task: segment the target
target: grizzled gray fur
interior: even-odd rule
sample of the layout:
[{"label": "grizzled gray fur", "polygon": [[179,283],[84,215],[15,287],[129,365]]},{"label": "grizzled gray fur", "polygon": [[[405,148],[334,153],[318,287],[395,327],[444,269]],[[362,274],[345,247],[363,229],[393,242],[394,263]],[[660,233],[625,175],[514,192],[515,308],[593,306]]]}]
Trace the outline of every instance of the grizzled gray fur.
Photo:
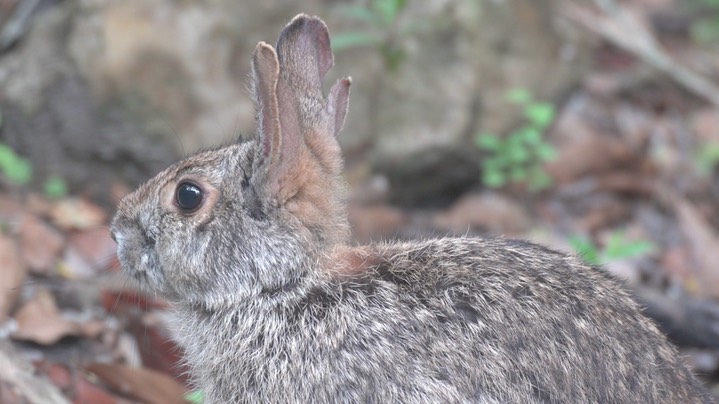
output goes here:
[{"label": "grizzled gray fur", "polygon": [[350,78],[338,79],[325,98],[321,82],[333,63],[328,30],[320,19],[300,14],[285,27],[275,48],[260,42],[253,55],[254,94],[257,105],[258,138],[197,154],[168,168],[122,200],[112,226],[123,270],[151,290],[165,295],[175,305],[178,333],[197,386],[204,392],[207,403],[353,402],[374,403],[697,403],[713,402],[656,327],[646,318],[619,282],[599,268],[587,266],[576,258],[525,242],[496,239],[450,238],[415,242],[349,247],[341,155],[336,139],[347,112]]}]

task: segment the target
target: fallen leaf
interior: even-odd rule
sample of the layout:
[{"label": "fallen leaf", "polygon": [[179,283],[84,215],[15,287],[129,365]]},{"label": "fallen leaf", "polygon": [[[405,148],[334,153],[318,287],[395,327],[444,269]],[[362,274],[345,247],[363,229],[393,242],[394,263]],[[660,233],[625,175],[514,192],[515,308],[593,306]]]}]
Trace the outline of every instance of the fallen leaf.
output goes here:
[{"label": "fallen leaf", "polygon": [[64,245],[64,238],[60,233],[34,215],[26,214],[23,217],[20,229],[20,247],[23,259],[29,270],[35,273],[48,275],[53,270]]},{"label": "fallen leaf", "polygon": [[86,371],[94,375],[112,390],[123,395],[148,403],[166,404],[171,403],[185,403],[184,396],[186,389],[181,385],[168,376],[158,372],[142,368],[133,368],[125,365],[94,363],[85,367]]},{"label": "fallen leaf", "polygon": [[12,339],[31,341],[43,345],[51,345],[55,343],[65,336],[79,335],[81,331],[81,327],[78,323],[64,319],[57,307],[53,295],[45,288],[38,287],[33,298],[20,307],[15,316],[18,327],[11,335]]},{"label": "fallen leaf", "polygon": [[400,227],[407,224],[408,218],[405,213],[397,209],[384,205],[367,206],[355,205],[351,205],[348,212],[349,220],[353,230],[353,234],[358,240],[365,241],[391,236],[396,233]]},{"label": "fallen leaf", "polygon": [[90,265],[74,247],[71,246],[66,249],[61,261],[58,266],[57,273],[65,279],[88,279],[97,274],[96,270]]},{"label": "fallen leaf", "polygon": [[148,296],[147,295],[130,289],[126,289],[119,291],[104,289],[101,293],[101,304],[107,312],[112,314],[125,313],[129,310],[138,309],[141,311],[147,311],[151,309],[168,309],[170,306],[166,301]]},{"label": "fallen leaf", "polygon": [[470,228],[484,230],[496,234],[516,235],[525,233],[531,226],[531,220],[522,206],[510,199],[495,193],[484,193],[480,194],[470,194],[463,197],[454,204],[448,211],[437,214],[433,221],[437,227],[459,233],[467,232]]},{"label": "fallen leaf", "polygon": [[73,382],[73,376],[68,368],[62,365],[44,360],[40,360],[33,363],[36,370],[40,373],[46,375],[49,380],[57,387],[62,390],[66,391],[72,388]]},{"label": "fallen leaf", "polygon": [[719,112],[714,108],[709,108],[698,111],[692,116],[692,128],[697,137],[701,144],[708,143],[719,143]]},{"label": "fallen leaf", "polygon": [[40,195],[34,193],[30,193],[27,197],[25,203],[25,207],[27,211],[35,215],[46,218],[49,217],[53,207],[52,203]]},{"label": "fallen leaf", "polygon": [[9,221],[17,218],[23,214],[23,208],[17,199],[7,195],[0,195],[0,221]]},{"label": "fallen leaf", "polygon": [[610,227],[615,224],[626,221],[630,217],[631,211],[631,207],[619,200],[613,196],[608,197],[596,198],[588,197],[587,201],[595,201],[588,206],[586,214],[577,221],[578,227],[588,234],[591,234],[605,227]]},{"label": "fallen leaf", "polygon": [[703,217],[697,209],[685,199],[674,198],[674,203],[681,229],[690,251],[693,264],[691,274],[687,274],[689,278],[683,281],[696,286],[695,290],[690,290],[700,297],[719,298],[719,272],[716,267],[719,263],[719,236],[712,227],[709,221]]},{"label": "fallen leaf", "polygon": [[0,286],[0,316],[0,324],[4,322],[8,317],[10,311],[14,305],[21,290],[21,286],[26,276],[26,269],[22,264],[18,253],[16,244],[13,239],[0,233]]},{"label": "fallen leaf", "polygon": [[89,381],[85,376],[79,375],[75,380],[73,399],[73,404],[124,404],[137,403],[133,401],[126,400],[116,395],[110,393]]},{"label": "fallen leaf", "polygon": [[107,228],[103,227],[99,227],[91,229],[83,230],[72,234],[69,238],[69,244],[79,255],[82,259],[96,271],[106,268],[116,255],[117,244],[113,241]]},{"label": "fallen leaf", "polygon": [[77,198],[69,198],[58,201],[54,204],[50,213],[52,221],[59,227],[66,230],[86,229],[99,226],[104,225],[107,219],[107,213],[101,208],[85,199]]},{"label": "fallen leaf", "polygon": [[182,359],[182,349],[171,339],[171,334],[163,324],[156,320],[156,318],[150,312],[141,318],[135,316],[131,318],[128,330],[136,339],[142,362],[146,367],[173,376],[176,381],[184,385],[188,385],[188,370]]}]

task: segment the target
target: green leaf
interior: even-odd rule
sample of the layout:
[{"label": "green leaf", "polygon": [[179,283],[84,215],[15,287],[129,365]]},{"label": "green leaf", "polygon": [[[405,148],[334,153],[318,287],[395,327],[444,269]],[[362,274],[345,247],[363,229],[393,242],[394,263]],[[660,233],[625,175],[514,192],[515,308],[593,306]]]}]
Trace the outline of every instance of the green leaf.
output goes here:
[{"label": "green leaf", "polygon": [[516,146],[511,148],[507,150],[507,156],[508,160],[515,164],[520,164],[529,161],[531,156],[527,148],[521,145]]},{"label": "green leaf", "polygon": [[387,70],[391,72],[396,72],[399,68],[406,57],[406,53],[404,49],[395,46],[383,45],[381,48]]},{"label": "green leaf", "polygon": [[601,263],[598,252],[597,248],[593,242],[581,236],[574,235],[569,237],[568,241],[570,245],[577,254],[587,263],[591,265],[600,265]]},{"label": "green leaf", "polygon": [[551,161],[555,159],[557,155],[556,149],[551,144],[545,143],[537,145],[535,151],[541,162],[542,161]]},{"label": "green leaf", "polygon": [[378,25],[382,22],[376,13],[373,12],[370,8],[366,6],[356,5],[346,5],[340,8],[340,12],[350,18],[355,20],[364,22],[373,25]]},{"label": "green leaf", "polygon": [[483,183],[487,186],[493,188],[498,188],[504,186],[506,183],[506,177],[501,171],[497,170],[489,170],[485,169],[483,172]]},{"label": "green leaf", "polygon": [[332,36],[331,45],[333,50],[338,51],[349,48],[361,46],[369,46],[367,45],[375,46],[379,44],[380,42],[379,38],[370,33],[358,32],[348,32]]},{"label": "green leaf", "polygon": [[0,143],[0,171],[6,171],[7,167],[13,164],[17,158],[15,152],[8,146],[4,144]]},{"label": "green leaf", "polygon": [[691,25],[690,32],[692,39],[701,44],[713,44],[719,37],[719,19],[714,18],[707,20],[700,20]]},{"label": "green leaf", "polygon": [[511,181],[514,182],[522,182],[526,180],[528,172],[526,168],[520,165],[513,165],[515,166],[511,167],[509,176]]},{"label": "green leaf", "polygon": [[517,136],[521,138],[524,142],[530,145],[538,145],[542,143],[542,132],[535,127],[527,125],[523,127],[516,132]]},{"label": "green leaf", "polygon": [[193,404],[200,404],[203,402],[204,398],[203,392],[200,390],[195,390],[185,394],[184,399],[189,402]]},{"label": "green leaf", "polygon": [[381,18],[385,25],[389,26],[394,24],[400,12],[404,7],[406,3],[406,0],[374,0],[372,4],[375,11]]},{"label": "green leaf", "polygon": [[4,168],[4,172],[9,181],[15,184],[20,185],[25,185],[29,183],[31,179],[32,175],[32,168],[30,163],[28,160],[21,157],[16,157],[15,161],[5,167]]},{"label": "green leaf", "polygon": [[533,192],[545,189],[552,185],[553,180],[551,176],[550,176],[539,167],[536,167],[530,171],[529,178],[529,190]]},{"label": "green leaf", "polygon": [[51,199],[59,199],[67,194],[67,186],[64,180],[57,176],[52,176],[45,182],[44,187],[44,192],[47,197]]},{"label": "green leaf", "polygon": [[696,156],[695,163],[697,167],[701,174],[706,175],[710,174],[719,163],[719,143],[709,142],[704,144],[698,152]]},{"label": "green leaf", "polygon": [[606,261],[610,261],[633,258],[647,254],[655,250],[656,246],[652,242],[644,240],[637,240],[633,241],[627,240],[622,232],[616,232],[611,235],[602,254]]},{"label": "green leaf", "polygon": [[501,139],[497,136],[493,134],[489,133],[482,133],[475,137],[475,141],[478,147],[485,150],[494,151],[498,150],[501,146]]},{"label": "green leaf", "polygon": [[547,128],[552,122],[555,116],[555,106],[549,103],[538,102],[527,105],[524,112],[527,119],[538,128],[542,130]]},{"label": "green leaf", "polygon": [[531,93],[527,89],[523,88],[515,88],[508,91],[505,95],[505,99],[509,102],[516,104],[523,105],[529,103],[533,98]]}]

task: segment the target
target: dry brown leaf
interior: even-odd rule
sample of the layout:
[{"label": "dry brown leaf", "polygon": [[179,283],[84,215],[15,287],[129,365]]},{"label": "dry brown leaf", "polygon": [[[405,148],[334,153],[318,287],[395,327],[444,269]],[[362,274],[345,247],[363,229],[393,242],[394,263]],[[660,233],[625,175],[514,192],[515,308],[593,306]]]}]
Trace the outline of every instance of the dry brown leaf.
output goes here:
[{"label": "dry brown leaf", "polygon": [[116,250],[117,244],[113,241],[107,228],[103,227],[96,228],[80,231],[71,235],[69,239],[69,243],[77,252],[94,270],[98,270],[106,268],[116,254]]},{"label": "dry brown leaf", "polygon": [[60,233],[34,215],[24,214],[20,230],[20,245],[23,261],[31,272],[48,275],[54,268],[64,245],[64,238]]},{"label": "dry brown leaf", "polygon": [[392,235],[402,226],[407,224],[408,218],[404,212],[385,205],[367,206],[352,205],[349,209],[349,220],[353,229],[353,233],[357,239],[364,241],[385,237]]},{"label": "dry brown leaf", "polygon": [[49,217],[53,207],[53,204],[42,196],[34,193],[30,193],[27,197],[25,203],[25,207],[27,211],[38,216],[46,218]]},{"label": "dry brown leaf", "polygon": [[5,221],[16,219],[23,213],[23,208],[16,198],[8,195],[0,195],[0,220]]},{"label": "dry brown leaf", "polygon": [[129,403],[136,404],[136,401],[132,401],[126,400],[116,395],[110,393],[89,381],[86,377],[80,376],[75,379],[73,404],[131,404]]},{"label": "dry brown leaf", "polygon": [[55,203],[50,213],[52,219],[55,224],[63,229],[67,230],[86,229],[103,225],[107,219],[107,213],[101,208],[85,199],[77,198],[64,199]]},{"label": "dry brown leaf", "polygon": [[142,368],[134,368],[124,365],[95,363],[89,365],[84,369],[93,374],[111,389],[119,393],[147,403],[167,404],[174,403],[186,403],[184,396],[186,389],[181,385],[168,376],[158,372]]},{"label": "dry brown leaf", "polygon": [[503,234],[516,235],[525,233],[531,226],[531,220],[525,210],[517,203],[500,195],[492,193],[472,194],[464,196],[458,201],[446,212],[441,213],[435,216],[434,221],[435,226],[444,229],[451,230],[457,233],[464,233],[470,228],[487,230],[495,234]]},{"label": "dry brown leaf", "polygon": [[0,233],[0,323],[4,322],[7,318],[11,309],[14,305],[20,292],[22,284],[26,276],[26,269],[22,264],[18,253],[16,244],[13,239]]},{"label": "dry brown leaf", "polygon": [[719,143],[719,112],[713,108],[706,108],[695,113],[692,118],[692,128],[698,139],[702,143],[706,142]]},{"label": "dry brown leaf", "polygon": [[710,224],[692,204],[683,199],[675,198],[674,202],[681,230],[688,245],[692,260],[691,261],[693,270],[691,274],[687,274],[689,278],[684,280],[688,290],[699,297],[719,298],[719,260],[719,236]]},{"label": "dry brown leaf", "polygon": [[49,345],[53,344],[65,336],[75,335],[79,335],[81,331],[81,327],[78,323],[64,319],[61,315],[56,305],[54,297],[47,289],[41,288],[37,288],[35,296],[21,307],[15,315],[18,327],[11,337],[18,340],[27,340],[35,342],[42,345]]},{"label": "dry brown leaf", "polygon": [[585,106],[570,105],[561,115],[558,120],[553,133],[559,152],[557,157],[545,165],[547,172],[560,184],[574,181],[587,174],[604,172],[612,170],[633,160],[634,156],[628,144],[619,139],[604,132],[588,123],[583,115],[587,112]]},{"label": "dry brown leaf", "polygon": [[57,271],[60,276],[66,279],[88,279],[96,275],[95,269],[86,261],[76,249],[71,246],[65,250],[65,252],[59,265]]}]

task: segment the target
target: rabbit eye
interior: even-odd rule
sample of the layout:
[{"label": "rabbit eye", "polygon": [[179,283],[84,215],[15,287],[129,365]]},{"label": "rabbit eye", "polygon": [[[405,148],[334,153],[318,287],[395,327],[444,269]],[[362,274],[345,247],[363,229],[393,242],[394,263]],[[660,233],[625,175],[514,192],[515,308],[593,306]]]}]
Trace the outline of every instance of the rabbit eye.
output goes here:
[{"label": "rabbit eye", "polygon": [[193,213],[200,205],[204,196],[203,190],[195,184],[187,182],[182,182],[177,186],[175,199],[178,207],[187,213]]}]

